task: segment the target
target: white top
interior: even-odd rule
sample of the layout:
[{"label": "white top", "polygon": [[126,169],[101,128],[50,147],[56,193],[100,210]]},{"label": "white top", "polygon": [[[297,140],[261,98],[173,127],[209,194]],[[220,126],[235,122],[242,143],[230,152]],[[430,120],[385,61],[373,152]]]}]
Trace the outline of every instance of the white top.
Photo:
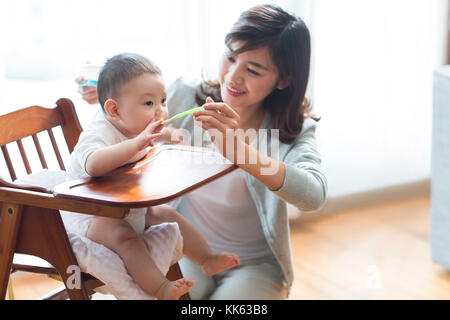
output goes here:
[{"label": "white top", "polygon": [[[70,180],[88,178],[89,176],[85,168],[86,160],[91,153],[101,148],[117,144],[128,139],[112,124],[106,119],[102,109],[95,116],[85,131],[81,133],[78,142],[71,155],[71,164],[67,171]],[[61,211],[61,215],[66,228],[68,231],[82,236],[86,236],[88,228],[95,216],[64,211]],[[142,234],[145,228],[145,222],[146,208],[133,208],[125,218],[137,233]],[[131,159],[128,163],[134,162],[144,157],[149,149],[144,149]]]},{"label": "white top", "polygon": [[203,187],[192,192],[185,196],[183,200],[184,204],[178,207],[181,212],[199,231],[204,237],[213,250],[218,251],[227,251],[238,255],[241,260],[245,260],[269,256],[273,255],[266,241],[256,207],[250,193],[246,183],[244,171],[241,168],[236,170],[215,181],[208,184]]},{"label": "white top", "polygon": [[[68,171],[70,179],[80,179],[89,177],[86,171],[85,166],[87,158],[91,153],[101,148],[117,144],[126,140],[128,140],[117,128],[106,119],[102,110],[99,110],[86,129],[81,134],[74,150],[71,155],[71,164]],[[134,162],[144,157],[148,150],[144,149],[131,159],[128,163]]]}]

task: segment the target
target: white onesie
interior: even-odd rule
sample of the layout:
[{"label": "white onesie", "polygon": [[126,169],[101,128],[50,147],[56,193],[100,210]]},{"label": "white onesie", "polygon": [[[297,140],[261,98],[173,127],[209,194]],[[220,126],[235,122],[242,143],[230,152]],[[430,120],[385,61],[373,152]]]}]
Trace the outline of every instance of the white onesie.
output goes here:
[{"label": "white onesie", "polygon": [[[69,179],[73,180],[90,177],[86,171],[85,166],[87,157],[93,152],[101,148],[117,144],[128,139],[115,127],[107,120],[101,109],[94,117],[92,121],[89,125],[86,130],[81,133],[77,144],[71,155],[71,164],[68,170]],[[61,211],[61,216],[67,230],[85,237],[89,226],[96,216],[65,211]],[[131,209],[128,215],[125,219],[133,228],[139,234],[143,234],[145,227],[145,215],[148,208],[139,208],[135,209]],[[148,150],[144,149],[131,159],[128,163],[134,162],[144,157]]]}]

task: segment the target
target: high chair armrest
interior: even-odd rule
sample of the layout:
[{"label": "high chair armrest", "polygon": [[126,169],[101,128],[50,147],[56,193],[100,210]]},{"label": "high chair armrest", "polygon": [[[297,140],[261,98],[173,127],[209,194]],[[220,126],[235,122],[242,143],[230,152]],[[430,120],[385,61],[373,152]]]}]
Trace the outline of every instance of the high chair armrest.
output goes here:
[{"label": "high chair armrest", "polygon": [[129,208],[109,206],[91,202],[84,200],[82,201],[70,199],[58,198],[48,193],[15,188],[3,187],[0,187],[0,202],[31,206],[58,210],[62,210],[113,218],[123,218],[129,213]]}]

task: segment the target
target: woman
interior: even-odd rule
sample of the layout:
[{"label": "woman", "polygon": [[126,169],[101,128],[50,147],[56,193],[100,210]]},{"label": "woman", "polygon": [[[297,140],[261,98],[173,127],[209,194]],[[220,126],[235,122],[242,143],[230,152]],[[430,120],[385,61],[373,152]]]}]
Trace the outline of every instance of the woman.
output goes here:
[{"label": "woman", "polygon": [[[226,50],[221,60],[218,81],[199,84],[187,84],[180,78],[169,88],[168,101],[170,116],[197,105],[204,105],[204,111],[198,111],[191,117],[186,117],[175,122],[175,127],[186,129],[192,134],[196,124],[211,133],[211,139],[220,153],[239,166],[237,170],[171,203],[174,208],[188,219],[202,234],[213,249],[236,253],[240,257],[241,265],[212,277],[205,276],[196,265],[185,257],[180,263],[184,275],[197,283],[190,292],[193,299],[286,299],[293,281],[293,267],[290,247],[287,202],[304,211],[315,211],[323,205],[326,199],[327,183],[320,166],[321,159],[316,147],[315,130],[315,121],[309,113],[309,107],[305,94],[309,77],[310,57],[310,34],[302,20],[273,5],[264,5],[254,7],[243,13],[225,38]],[[260,141],[261,133],[252,139],[226,133],[236,129],[251,130],[270,130],[268,144],[279,148],[270,157],[256,147],[256,141]],[[94,104],[97,100],[94,92],[87,91],[82,96],[87,101]],[[246,158],[240,158],[239,152],[245,152]],[[269,175],[264,168],[272,168]]]}]

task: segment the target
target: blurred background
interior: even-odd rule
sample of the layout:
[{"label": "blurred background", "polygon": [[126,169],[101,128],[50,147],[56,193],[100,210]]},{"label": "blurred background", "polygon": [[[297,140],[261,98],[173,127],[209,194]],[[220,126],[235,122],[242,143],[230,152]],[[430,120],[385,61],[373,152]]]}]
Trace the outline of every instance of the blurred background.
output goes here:
[{"label": "blurred background", "polygon": [[[325,171],[329,180],[329,202],[324,210],[349,205],[346,196],[359,194],[359,198],[352,197],[351,205],[356,205],[361,201],[370,201],[367,191],[389,190],[384,196],[392,196],[392,186],[411,186],[395,189],[399,192],[427,192],[430,172],[432,80],[433,69],[446,63],[446,24],[448,0],[364,0],[281,0],[272,2],[303,18],[311,30],[313,45],[313,64],[308,94],[322,120],[317,131]],[[0,2],[0,104],[2,113],[33,104],[51,105],[60,97],[69,97],[74,101],[82,123],[88,123],[93,113],[93,108],[80,99],[74,79],[79,74],[86,61],[100,65],[109,57],[122,52],[136,52],[147,56],[161,66],[168,84],[181,76],[188,78],[200,78],[202,74],[215,75],[219,58],[224,48],[223,37],[243,10],[266,1],[240,0],[221,1],[191,0],[142,1],[137,0],[119,1],[97,0],[93,1],[15,0]]]}]

